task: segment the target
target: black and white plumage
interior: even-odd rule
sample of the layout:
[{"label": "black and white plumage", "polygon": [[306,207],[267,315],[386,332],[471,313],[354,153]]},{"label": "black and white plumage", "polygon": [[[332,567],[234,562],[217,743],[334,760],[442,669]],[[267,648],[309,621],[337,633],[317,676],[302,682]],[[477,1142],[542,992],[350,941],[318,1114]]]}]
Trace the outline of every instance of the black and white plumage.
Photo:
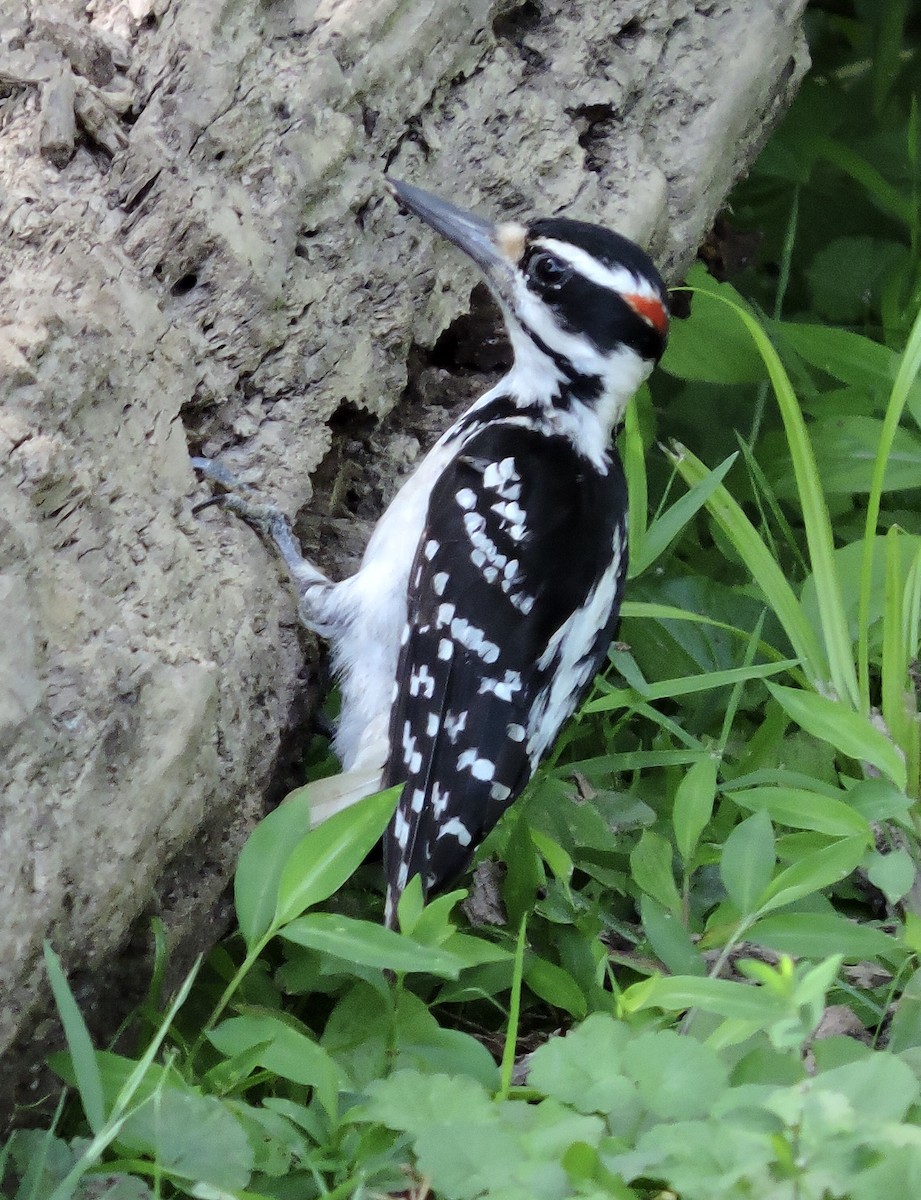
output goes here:
[{"label": "black and white plumage", "polygon": [[276,540],[298,588],[302,620],[328,640],[342,686],[342,713],[335,742],[345,773],[317,786],[316,814],[322,817],[382,785],[406,784],[384,841],[388,923],[394,924],[396,901],[411,877],[421,875],[425,894],[451,881],[526,784],[592,681],[614,635],[626,569],[626,485],[612,439],[628,402],[664,350],[668,324],[666,287],[646,254],[627,239],[597,226],[560,218],[494,225],[407,184],[390,182],[391,192],[400,203],[465,251],[480,266],[503,311],[515,356],[512,369],[441,437],[380,518],[356,575],[335,585],[303,558],[282,517],[238,502],[230,505]]}]

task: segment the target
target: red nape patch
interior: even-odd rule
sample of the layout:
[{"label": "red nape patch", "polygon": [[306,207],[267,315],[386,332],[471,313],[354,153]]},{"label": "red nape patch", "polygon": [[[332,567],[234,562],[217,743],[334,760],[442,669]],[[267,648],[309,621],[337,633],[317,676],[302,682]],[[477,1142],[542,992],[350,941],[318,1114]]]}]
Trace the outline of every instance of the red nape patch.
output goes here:
[{"label": "red nape patch", "polygon": [[623,298],[639,316],[646,320],[663,335],[667,332],[669,321],[668,311],[658,298],[635,294],[624,294]]}]

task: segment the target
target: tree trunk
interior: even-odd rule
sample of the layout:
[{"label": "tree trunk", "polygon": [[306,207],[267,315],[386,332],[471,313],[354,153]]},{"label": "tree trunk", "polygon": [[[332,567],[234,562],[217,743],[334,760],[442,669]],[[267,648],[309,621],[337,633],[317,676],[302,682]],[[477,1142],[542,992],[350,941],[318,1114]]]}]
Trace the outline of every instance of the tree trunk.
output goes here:
[{"label": "tree trunk", "polygon": [[146,914],[164,916],[177,966],[220,932],[221,895],[242,841],[272,795],[284,790],[291,748],[302,745],[306,654],[290,594],[252,532],[218,512],[195,518],[189,451],[221,456],[302,520],[308,544],[325,567],[346,572],[400,473],[503,357],[483,322],[464,323],[476,277],[461,257],[400,213],[381,188],[385,170],[494,216],[567,214],[605,222],[644,243],[672,279],[687,265],[733,181],[746,169],[799,82],[807,61],[799,23],[805,0],[332,0],[91,0],[32,0],[29,14],[0,17],[0,523],[0,744],[2,751],[0,918],[0,1053],[16,1044],[1,1073],[9,1085],[44,1046],[39,1020],[50,1012],[39,951],[46,937],[63,953],[84,1004],[104,1024],[145,986]]}]

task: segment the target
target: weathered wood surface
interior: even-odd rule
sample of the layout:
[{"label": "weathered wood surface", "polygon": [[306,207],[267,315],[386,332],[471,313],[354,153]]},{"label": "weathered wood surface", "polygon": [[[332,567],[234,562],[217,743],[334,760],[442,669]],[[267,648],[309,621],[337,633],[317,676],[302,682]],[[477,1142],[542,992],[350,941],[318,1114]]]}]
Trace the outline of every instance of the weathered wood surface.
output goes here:
[{"label": "weathered wood surface", "polygon": [[218,514],[192,518],[189,450],[221,455],[256,478],[289,510],[330,515],[313,537],[327,566],[340,566],[361,547],[361,518],[371,518],[426,434],[446,419],[433,400],[478,386],[479,355],[470,352],[459,382],[425,351],[470,304],[473,271],[419,224],[400,216],[380,186],[385,170],[495,215],[566,213],[607,222],[645,243],[673,278],[688,262],[733,181],[744,172],[807,65],[798,22],[804,0],[504,0],[96,0],[89,6],[37,0],[0,13],[0,729],[0,1052],[20,1040],[0,1074],[8,1086],[41,1045],[48,1006],[40,963],[41,939],[50,937],[74,972],[91,1015],[124,1005],[142,978],[143,913],[162,913],[181,952],[208,943],[234,856],[284,767],[283,745],[304,712],[304,655],[291,600],[252,533]]}]

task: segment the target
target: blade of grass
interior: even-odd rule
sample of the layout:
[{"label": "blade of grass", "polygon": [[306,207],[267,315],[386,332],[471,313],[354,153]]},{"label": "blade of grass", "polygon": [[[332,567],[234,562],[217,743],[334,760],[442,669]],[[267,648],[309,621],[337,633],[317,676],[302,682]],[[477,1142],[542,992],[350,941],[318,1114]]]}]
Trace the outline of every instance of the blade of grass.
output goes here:
[{"label": "blade of grass", "polygon": [[[800,188],[798,183],[794,190],[790,214],[787,224],[779,267],[779,271],[773,311],[774,320],[781,320],[784,301],[788,288],[798,225]],[[758,385],[751,429],[747,445],[750,451],[754,446],[760,433],[770,383],[765,381]]]},{"label": "blade of grass", "polygon": [[782,417],[795,475],[817,594],[823,618],[822,627],[832,685],[839,696],[848,698],[856,708],[861,702],[853,654],[834,555],[834,544],[828,512],[810,440],[797,398],[778,354],[766,333],[757,320],[744,308],[721,293],[713,292],[714,297],[736,313],[752,337],[768,371]]},{"label": "blade of grass", "polygon": [[46,969],[69,1049],[82,1105],[91,1131],[98,1135],[105,1122],[104,1091],[93,1045],[85,1022],[71,990],[58,956],[47,940],[43,947]]},{"label": "blade of grass", "polygon": [[621,449],[628,492],[628,561],[632,570],[633,560],[641,558],[644,550],[647,525],[648,493],[645,455],[636,400],[626,408],[624,432]]},{"label": "blade of grass", "polygon": [[500,1071],[500,1086],[497,1099],[507,1100],[511,1089],[517,1050],[517,1043],[523,982],[526,926],[526,915],[523,915],[519,927],[514,962],[509,1015]]},{"label": "blade of grass", "polygon": [[[719,486],[707,503],[710,512],[741,558],[783,627],[812,685],[822,688],[826,686],[829,670],[816,635],[806,618],[801,605],[783,572],[747,516],[725,487]],[[692,484],[707,476],[707,468],[686,448],[679,446],[670,455],[684,481]]]},{"label": "blade of grass", "polygon": [[921,666],[918,661],[921,632],[921,549],[910,566],[905,585],[902,606],[904,628],[903,639],[906,650],[908,665],[907,691],[906,699],[909,714],[906,753],[909,794],[915,798],[921,797],[921,717],[919,701],[921,694]]},{"label": "blade of grass", "polygon": [[887,533],[885,541],[885,557],[886,579],[883,612],[881,679],[881,704],[883,720],[896,744],[906,750],[908,735],[908,716],[905,691],[908,683],[909,653],[905,640],[902,618],[902,592],[901,559],[898,526],[892,526]]},{"label": "blade of grass", "polygon": [[868,713],[870,708],[869,659],[869,613],[871,598],[874,549],[886,468],[894,439],[913,383],[921,367],[921,311],[913,324],[890,395],[882,427],[867,505],[858,612],[858,648],[857,653],[860,693],[863,711]]},{"label": "blade of grass", "polygon": [[705,479],[691,488],[663,513],[652,521],[646,530],[639,553],[634,557],[631,552],[629,573],[631,578],[643,573],[661,556],[699,510],[705,506],[707,500],[729,471],[738,455],[732,454],[717,467],[713,469]]},{"label": "blade of grass", "polygon": [[[725,713],[718,745],[718,756],[721,761],[724,756],[735,718],[743,695],[747,680],[741,677],[733,687]],[[752,633],[745,652],[744,669],[750,669],[756,654],[767,612],[764,608]]]},{"label": "blade of grass", "polygon": [[[760,664],[704,673],[694,676],[679,677],[649,685],[641,698],[652,701],[689,695],[758,678],[765,678],[790,669],[798,665],[798,659],[789,659],[776,663]],[[592,713],[607,711],[624,705],[624,698],[631,694],[626,690],[617,690],[585,704],[581,712]]]},{"label": "blade of grass", "polygon": [[737,435],[740,446],[751,481],[753,493],[765,530],[769,531],[768,513],[777,525],[784,542],[796,561],[804,577],[809,574],[809,569],[796,538],[771,485],[748,445],[741,437]]},{"label": "blade of grass", "polygon": [[87,1144],[83,1146],[80,1158],[47,1200],[69,1200],[78,1182],[99,1160],[105,1149],[115,1140],[131,1113],[129,1108],[172,1025],[178,1012],[187,999],[201,964],[200,955],[184,980],[154,1036],[116,1097],[107,1121]]}]

